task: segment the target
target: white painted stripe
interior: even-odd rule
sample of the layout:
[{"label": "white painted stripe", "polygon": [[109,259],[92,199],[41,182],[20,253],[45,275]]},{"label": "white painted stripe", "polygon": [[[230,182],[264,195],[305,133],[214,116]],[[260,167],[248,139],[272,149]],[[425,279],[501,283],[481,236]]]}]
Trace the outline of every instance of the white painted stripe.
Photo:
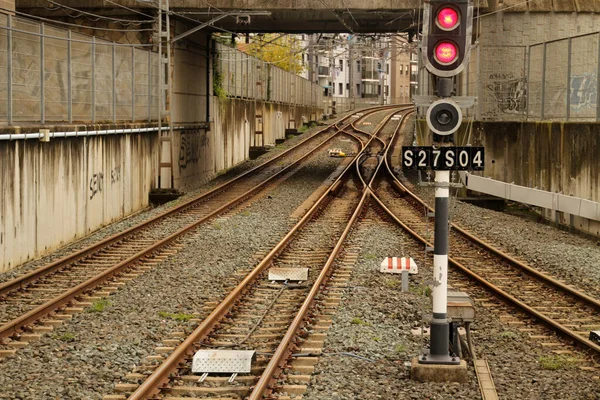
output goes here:
[{"label": "white painted stripe", "polygon": [[[450,180],[450,171],[436,171],[435,174],[435,182],[440,183],[448,183]],[[443,188],[436,188],[435,191],[435,197],[449,198],[449,187],[445,187]]]},{"label": "white painted stripe", "polygon": [[448,255],[434,255],[434,283],[432,292],[433,302],[433,313],[447,313],[447,287]]}]

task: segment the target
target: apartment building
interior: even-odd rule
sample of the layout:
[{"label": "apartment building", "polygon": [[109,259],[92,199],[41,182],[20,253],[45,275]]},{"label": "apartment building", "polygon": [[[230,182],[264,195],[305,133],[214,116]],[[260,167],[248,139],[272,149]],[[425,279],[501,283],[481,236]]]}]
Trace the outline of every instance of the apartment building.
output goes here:
[{"label": "apartment building", "polygon": [[301,58],[306,66],[302,76],[322,86],[326,97],[341,98],[376,104],[388,104],[408,102],[411,93],[415,93],[417,67],[415,54],[411,57],[411,51],[414,47],[408,41],[405,35],[383,36],[358,36],[347,34],[314,34],[300,36],[304,53]]}]

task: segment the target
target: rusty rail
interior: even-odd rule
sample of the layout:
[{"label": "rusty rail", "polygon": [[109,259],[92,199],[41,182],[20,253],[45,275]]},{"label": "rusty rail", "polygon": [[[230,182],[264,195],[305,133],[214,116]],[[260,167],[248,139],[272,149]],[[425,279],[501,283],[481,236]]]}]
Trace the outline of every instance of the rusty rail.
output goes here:
[{"label": "rusty rail", "polygon": [[[361,180],[364,185],[363,194],[353,214],[336,244],[317,279],[314,283],[308,295],[290,326],[272,358],[262,374],[260,378],[249,397],[248,400],[257,400],[262,399],[271,385],[275,383],[275,376],[281,372],[287,359],[292,353],[292,348],[297,333],[303,326],[307,313],[312,306],[317,295],[330,276],[331,268],[343,245],[371,193],[370,187],[374,180],[381,165],[383,160],[380,159],[376,171],[368,182]],[[386,145],[384,141],[377,137],[375,132],[368,143],[377,140]],[[394,135],[398,132],[404,121],[404,115],[399,122]],[[391,117],[383,121],[380,128],[375,131],[376,132],[382,128],[389,120]],[[359,154],[356,156],[355,163],[358,169]],[[407,115],[415,111],[410,111]]]},{"label": "rusty rail", "polygon": [[[106,238],[90,246],[75,252],[7,282],[0,284],[0,296],[4,295],[12,291],[21,289],[33,282],[60,269],[69,264],[76,262],[101,249],[117,242],[148,227],[149,225],[169,216],[181,211],[217,193],[226,189],[236,183],[275,162],[279,160],[286,155],[302,146],[328,130],[333,129],[340,131],[351,124],[349,123],[341,128],[337,125],[350,119],[353,115],[348,115],[341,120],[324,128],[313,135],[303,140],[298,144],[283,152],[276,157],[261,164],[230,180],[208,191],[175,207],[165,211],[148,220]],[[368,114],[378,111],[379,106],[364,110]]]},{"label": "rusty rail", "polygon": [[[104,271],[92,278],[61,294],[55,298],[0,326],[0,338],[9,337],[18,332],[24,327],[40,319],[72,301],[82,294],[95,288],[117,274],[179,238],[202,223],[236,204],[260,190],[271,181],[285,173],[316,152],[336,137],[341,131],[335,123],[317,133],[318,134],[334,127],[338,131],[312,150],[289,165],[268,178],[261,183],[191,224],[187,225],[176,232]],[[317,135],[313,135],[274,159],[266,162],[234,179],[187,203],[161,214],[153,219],[144,222],[120,234],[115,235],[101,242],[81,251],[74,255],[66,257],[40,270],[35,271],[2,286],[8,291],[9,287],[22,287],[24,283],[40,278],[41,276],[34,277],[34,272],[41,272],[42,276],[48,275],[50,269],[56,270],[66,263],[80,258],[82,254],[88,254],[109,243],[113,243],[126,234],[140,230],[160,218],[164,218],[183,208],[220,190],[224,189],[234,182],[263,166],[280,158],[284,155]],[[376,109],[372,112],[380,111]]]},{"label": "rusty rail", "polygon": [[[564,335],[600,354],[600,346],[591,341],[586,339],[567,327],[546,316],[472,271],[467,267],[452,257],[448,257],[450,264],[502,298],[508,301],[527,313],[543,321]],[[463,228],[452,222],[452,227],[467,238],[515,266],[522,269],[542,281],[547,283],[589,305],[600,308],[600,301],[566,285],[543,273],[517,260],[486,242],[469,233]],[[401,183],[393,173],[388,160],[388,155],[386,150],[385,159],[387,174],[396,189],[400,189],[402,194],[407,194],[421,205],[433,212],[433,209]],[[408,233],[423,244],[429,247],[433,245],[405,224],[373,193],[373,198],[390,217]]]},{"label": "rusty rail", "polygon": [[[313,216],[316,212],[326,201],[334,188],[338,187],[341,181],[347,178],[347,173],[353,164],[351,162],[330,186],[329,190],[325,191],[301,219],[267,255],[263,259],[202,322],[161,364],[130,396],[128,400],[137,400],[146,399],[157,394],[162,386],[169,380],[169,375],[175,371],[187,358],[192,356],[194,351],[194,344],[205,339],[210,332],[215,328],[222,318],[226,315],[237,300],[241,297],[252,282],[270,265],[273,258],[282,251],[295,235]],[[364,148],[364,143],[360,142],[362,149],[354,158],[355,161]]]}]

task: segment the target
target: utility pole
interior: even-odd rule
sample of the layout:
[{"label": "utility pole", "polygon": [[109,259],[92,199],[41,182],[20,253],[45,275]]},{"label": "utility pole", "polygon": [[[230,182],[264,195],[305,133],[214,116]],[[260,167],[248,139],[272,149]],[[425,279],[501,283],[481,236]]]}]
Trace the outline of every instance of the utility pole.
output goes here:
[{"label": "utility pole", "polygon": [[[174,188],[173,141],[172,110],[172,101],[171,50],[169,0],[159,0],[158,19],[158,110],[158,135],[160,139],[159,154],[159,187],[165,189]],[[164,133],[162,127],[165,113],[167,118],[167,124],[168,130]],[[165,20],[163,22],[163,12]]]},{"label": "utility pole", "polygon": [[350,110],[355,110],[355,99],[354,82],[353,78],[354,74],[354,57],[351,40],[348,40],[349,62],[348,70],[349,78],[349,90],[350,106]]}]

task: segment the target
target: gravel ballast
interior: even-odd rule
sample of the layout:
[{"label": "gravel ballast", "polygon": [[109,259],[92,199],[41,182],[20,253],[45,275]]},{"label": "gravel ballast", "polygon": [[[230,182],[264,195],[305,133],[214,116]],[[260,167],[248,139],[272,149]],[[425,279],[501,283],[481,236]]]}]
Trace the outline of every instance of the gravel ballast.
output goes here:
[{"label": "gravel ballast", "polygon": [[[177,315],[198,314],[206,302],[218,300],[226,294],[225,289],[241,278],[235,272],[246,271],[256,264],[257,255],[268,251],[296,220],[289,217],[339,164],[340,159],[328,158],[325,150],[309,164],[240,212],[231,213],[199,228],[183,240],[185,248],[153,270],[132,281],[109,298],[103,311],[82,313],[11,357],[0,360],[0,399],[99,399],[105,394],[112,394],[114,385],[155,350],[169,334],[191,324],[176,320]],[[371,210],[367,218],[350,236],[349,245],[361,248],[361,253],[325,343],[327,356],[320,357],[306,399],[480,399],[473,371],[469,369],[470,383],[463,385],[455,384],[419,383],[411,380],[407,363],[417,354],[425,342],[409,332],[431,313],[430,299],[423,295],[425,284],[431,277],[430,261],[422,266],[423,249],[390,223],[382,224]],[[478,305],[473,337],[479,355],[489,361],[501,399],[600,399],[600,382],[592,378],[599,373],[586,373],[575,368],[543,369],[539,361],[552,353],[499,319],[498,314]],[[600,287],[600,247],[593,241],[521,218],[460,203],[452,208],[452,219],[505,250],[552,274],[596,294]],[[419,262],[420,274],[412,279],[410,293],[400,293],[400,278],[379,274],[379,264],[385,256],[411,255]],[[102,236],[130,226],[148,216],[139,215],[97,233]],[[351,152],[349,140],[339,140],[331,145]],[[433,190],[416,188],[424,193],[431,201]],[[205,191],[216,184],[212,182],[198,190]],[[18,272],[37,265],[33,263]]]},{"label": "gravel ballast", "polygon": [[[257,166],[273,158],[326,127],[324,126],[316,126],[287,140],[283,143],[274,147],[266,154],[254,160],[247,160],[221,173],[211,181],[196,186],[198,187],[188,189],[182,197],[166,204],[143,210],[119,221],[102,228],[47,255],[0,274],[0,283],[5,282],[63,257],[108,237],[132,227],[153,217],[190,199],[207,192],[212,189]],[[350,114],[345,114],[335,120],[327,121],[331,123],[340,120]]]},{"label": "gravel ballast", "polygon": [[[109,299],[103,311],[75,314],[73,318],[40,340],[17,352],[16,356],[0,360],[0,398],[15,399],[21,398],[52,399],[96,399],[113,392],[114,383],[133,370],[146,356],[155,354],[154,350],[173,330],[181,330],[181,322],[177,322],[176,316],[199,313],[206,301],[217,301],[225,295],[224,287],[230,286],[235,272],[255,266],[257,253],[265,253],[283,236],[294,222],[289,216],[337,167],[342,160],[328,157],[325,148],[303,168],[237,214],[228,214],[198,228],[194,234],[186,236],[183,242],[186,246],[179,253],[151,271],[130,282]],[[349,152],[354,147],[349,141],[337,139],[333,145]],[[239,280],[241,276],[234,276],[233,281]]]},{"label": "gravel ballast", "polygon": [[[423,248],[391,224],[373,223],[379,218],[371,211],[349,238],[348,245],[361,248],[362,252],[354,268],[352,277],[327,337],[324,352],[330,354],[320,357],[305,399],[478,399],[480,395],[473,369],[469,367],[470,382],[466,384],[448,383],[422,383],[411,380],[409,363],[427,341],[411,333],[411,328],[419,327],[432,311],[429,297],[423,297],[423,289],[432,276],[431,261],[423,264]],[[479,356],[489,361],[500,399],[600,399],[599,381],[593,379],[594,373],[581,371],[572,365],[552,371],[541,366],[541,359],[553,357],[551,351],[528,339],[526,335],[501,321],[498,314],[476,304],[476,320],[473,327],[474,344]],[[402,256],[411,255],[419,264],[419,275],[411,278],[410,293],[401,293],[401,277],[379,274],[379,263],[387,256]]]}]

